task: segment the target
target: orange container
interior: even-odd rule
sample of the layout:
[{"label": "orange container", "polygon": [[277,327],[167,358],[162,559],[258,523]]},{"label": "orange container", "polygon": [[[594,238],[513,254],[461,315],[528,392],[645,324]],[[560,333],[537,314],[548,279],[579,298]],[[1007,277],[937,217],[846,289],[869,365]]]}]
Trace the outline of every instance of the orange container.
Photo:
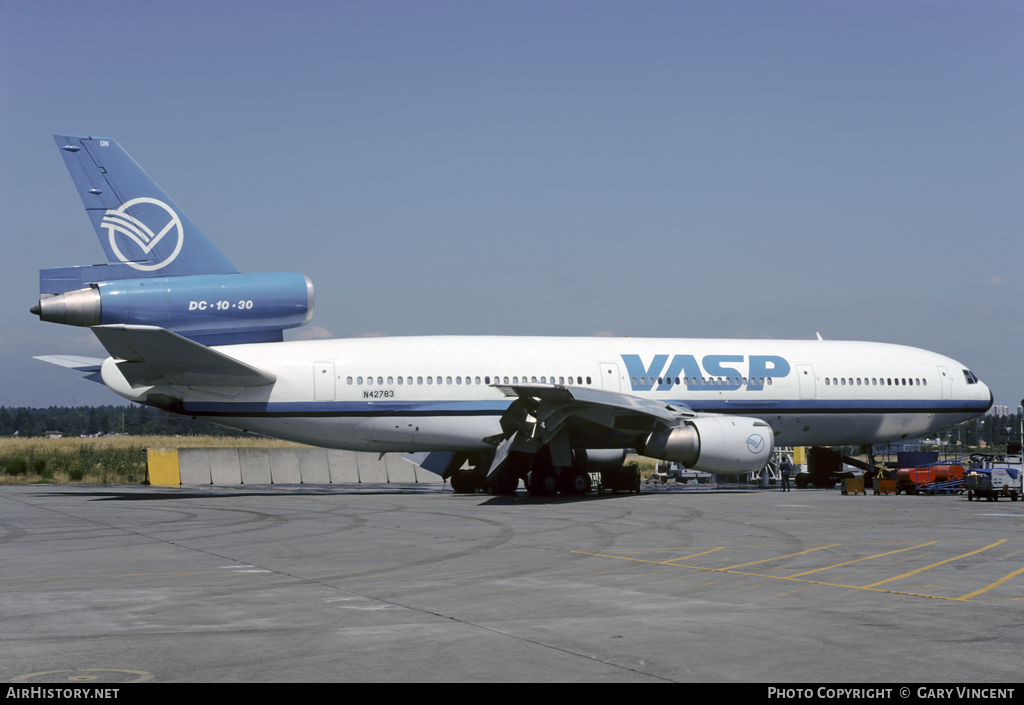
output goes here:
[{"label": "orange container", "polygon": [[935,482],[942,482],[963,479],[965,472],[965,468],[957,464],[952,464],[948,465],[938,465],[931,468],[935,473]]},{"label": "orange container", "polygon": [[897,471],[896,479],[901,486],[930,484],[940,482],[963,479],[965,472],[964,466],[955,464],[937,465],[920,468],[905,468]]},{"label": "orange container", "polygon": [[927,484],[935,482],[936,474],[933,468],[906,468],[898,470],[896,477],[898,484],[902,486]]}]

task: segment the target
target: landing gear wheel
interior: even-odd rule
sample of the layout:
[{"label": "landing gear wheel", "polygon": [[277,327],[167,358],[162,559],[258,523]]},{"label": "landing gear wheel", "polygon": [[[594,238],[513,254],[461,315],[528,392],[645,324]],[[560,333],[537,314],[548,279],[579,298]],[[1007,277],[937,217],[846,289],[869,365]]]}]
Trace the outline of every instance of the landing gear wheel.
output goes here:
[{"label": "landing gear wheel", "polygon": [[476,489],[477,485],[473,478],[461,471],[457,471],[450,476],[449,481],[453,492],[461,494],[464,493],[472,493]]},{"label": "landing gear wheel", "polygon": [[509,496],[514,495],[518,487],[519,481],[519,477],[509,472],[505,472],[498,475],[495,479],[495,483],[492,488],[492,493],[501,496]]},{"label": "landing gear wheel", "polygon": [[558,489],[558,476],[549,471],[535,469],[529,473],[527,485],[527,488],[531,496],[552,496],[556,494]]},{"label": "landing gear wheel", "polygon": [[563,494],[570,495],[582,495],[587,493],[591,488],[591,480],[588,472],[581,472],[577,471],[569,474],[566,479],[562,490]]}]

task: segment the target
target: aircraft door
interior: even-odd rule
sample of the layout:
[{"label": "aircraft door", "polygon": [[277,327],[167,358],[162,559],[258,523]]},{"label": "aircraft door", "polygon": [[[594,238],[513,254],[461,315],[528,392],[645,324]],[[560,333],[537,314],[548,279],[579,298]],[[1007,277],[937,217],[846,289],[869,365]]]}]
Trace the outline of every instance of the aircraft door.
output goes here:
[{"label": "aircraft door", "polygon": [[938,368],[942,399],[949,399],[952,397],[951,380],[945,367],[939,366]]},{"label": "aircraft door", "polygon": [[621,391],[620,378],[617,363],[600,363],[601,373],[601,385],[602,389],[609,391],[617,392]]},{"label": "aircraft door", "polygon": [[816,383],[812,366],[807,364],[796,364],[799,388],[799,395],[800,399],[816,399]]},{"label": "aircraft door", "polygon": [[336,380],[334,363],[328,362],[318,362],[314,364],[314,401],[331,401],[335,400],[336,390],[335,384]]}]

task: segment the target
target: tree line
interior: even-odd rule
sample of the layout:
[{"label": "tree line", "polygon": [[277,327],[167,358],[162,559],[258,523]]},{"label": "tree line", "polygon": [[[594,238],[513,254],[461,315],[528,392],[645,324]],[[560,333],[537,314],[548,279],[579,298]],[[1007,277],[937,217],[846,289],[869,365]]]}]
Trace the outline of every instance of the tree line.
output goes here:
[{"label": "tree line", "polygon": [[47,431],[57,431],[66,436],[92,436],[124,433],[130,435],[187,435],[236,436],[247,435],[235,430],[219,426],[204,420],[169,413],[150,407],[138,405],[123,406],[95,406],[34,408],[28,407],[0,407],[0,437],[37,437],[45,435]]}]

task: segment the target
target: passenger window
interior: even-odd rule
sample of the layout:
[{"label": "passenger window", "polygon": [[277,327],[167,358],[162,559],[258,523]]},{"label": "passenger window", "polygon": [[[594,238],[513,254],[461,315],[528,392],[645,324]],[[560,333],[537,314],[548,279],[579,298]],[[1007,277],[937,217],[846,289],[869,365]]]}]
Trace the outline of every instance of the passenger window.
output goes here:
[{"label": "passenger window", "polygon": [[358,385],[362,385],[363,383],[363,379],[360,375],[360,377],[357,377],[357,383]]},{"label": "passenger window", "polygon": [[418,376],[417,379],[417,383],[418,385],[422,385],[423,383],[423,378],[422,376]]},{"label": "passenger window", "polygon": [[393,377],[389,376],[387,379],[387,383],[390,385],[394,384],[393,383]]},{"label": "passenger window", "polygon": [[397,383],[400,385],[404,384],[403,383],[403,377],[399,376],[397,379]]},{"label": "passenger window", "polygon": [[353,379],[350,375],[348,378],[347,376],[347,384],[352,385],[353,383]]}]

